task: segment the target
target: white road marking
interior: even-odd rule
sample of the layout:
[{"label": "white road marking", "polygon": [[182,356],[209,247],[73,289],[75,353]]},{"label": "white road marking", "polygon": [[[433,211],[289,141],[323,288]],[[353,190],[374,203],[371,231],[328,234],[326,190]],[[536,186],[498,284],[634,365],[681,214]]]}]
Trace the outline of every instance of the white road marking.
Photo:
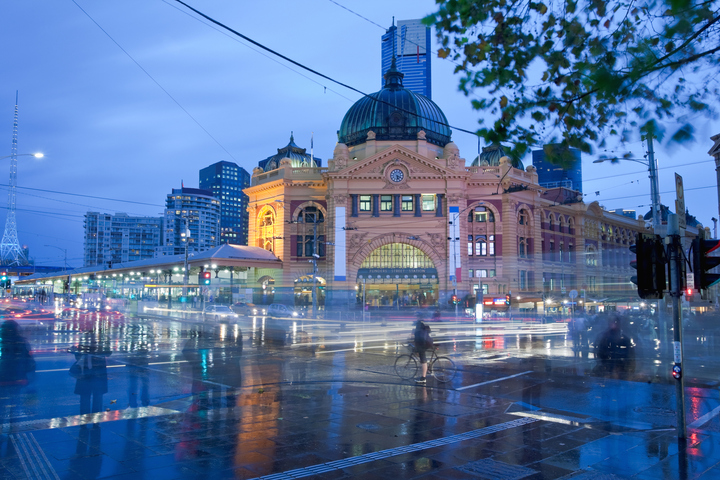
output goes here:
[{"label": "white road marking", "polygon": [[492,380],[485,382],[480,383],[466,386],[455,389],[458,391],[485,385],[490,384],[501,381],[528,374],[534,371],[527,371],[513,375]]},{"label": "white road marking", "polygon": [[698,428],[700,427],[716,416],[720,413],[720,405],[714,409],[706,414],[700,417],[692,423],[687,426],[693,428]]}]

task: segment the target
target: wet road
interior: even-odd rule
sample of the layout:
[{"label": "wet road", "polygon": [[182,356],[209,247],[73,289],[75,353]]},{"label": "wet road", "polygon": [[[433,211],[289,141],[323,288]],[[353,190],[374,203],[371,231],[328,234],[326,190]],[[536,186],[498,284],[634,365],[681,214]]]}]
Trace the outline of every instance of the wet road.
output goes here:
[{"label": "wet road", "polygon": [[[614,473],[620,478],[716,478],[720,452],[715,449],[720,428],[713,332],[704,330],[687,335],[688,418],[691,449],[679,448],[675,435],[675,397],[668,367],[650,342],[636,347],[632,370],[603,370],[591,350],[576,349],[563,325],[476,325],[447,322],[430,324],[441,354],[453,358],[458,374],[447,384],[430,378],[426,387],[398,378],[393,365],[396,355],[406,352],[411,326],[409,322],[350,324],[307,320],[294,321],[239,317],[228,322],[199,318],[127,317],[119,313],[68,311],[58,320],[20,322],[37,362],[34,381],[24,388],[2,390],[3,435],[0,448],[2,478],[196,478],[254,478],[277,473],[279,478],[475,478],[479,472],[498,472],[494,478],[558,478],[581,471]],[[91,376],[82,380],[69,375],[77,360]]]}]

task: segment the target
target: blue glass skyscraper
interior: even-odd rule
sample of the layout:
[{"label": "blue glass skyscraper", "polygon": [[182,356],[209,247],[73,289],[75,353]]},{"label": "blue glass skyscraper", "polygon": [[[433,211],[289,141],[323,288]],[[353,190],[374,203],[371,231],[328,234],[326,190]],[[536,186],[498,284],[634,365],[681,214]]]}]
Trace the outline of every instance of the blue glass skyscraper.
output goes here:
[{"label": "blue glass skyscraper", "polygon": [[216,198],[220,200],[221,209],[220,236],[220,243],[247,245],[248,239],[248,196],[243,193],[243,189],[248,187],[250,183],[250,175],[245,169],[232,162],[221,161],[200,170],[199,175],[199,188],[211,191]]},{"label": "blue glass skyscraper", "polygon": [[430,59],[431,45],[431,30],[419,20],[402,20],[390,27],[382,37],[382,60],[381,85],[384,85],[384,76],[391,64],[393,53],[396,57],[396,68],[404,74],[403,86],[413,92],[431,98],[432,93],[431,82],[431,63]]},{"label": "blue glass skyscraper", "polygon": [[572,147],[568,149],[572,159],[566,167],[551,163],[546,158],[545,148],[552,152],[557,149],[558,145],[550,144],[552,145],[545,145],[543,150],[536,150],[532,151],[532,164],[537,170],[538,178],[538,182],[541,186],[549,188],[561,187],[565,187],[582,193],[582,174],[581,151]]}]

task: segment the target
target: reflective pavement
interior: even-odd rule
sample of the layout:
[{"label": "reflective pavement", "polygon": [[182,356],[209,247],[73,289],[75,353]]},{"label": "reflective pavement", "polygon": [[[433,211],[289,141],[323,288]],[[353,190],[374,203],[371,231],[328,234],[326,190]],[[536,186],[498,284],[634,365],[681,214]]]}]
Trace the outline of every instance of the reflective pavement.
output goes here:
[{"label": "reflective pavement", "polygon": [[458,374],[447,384],[431,378],[422,386],[396,376],[393,364],[410,337],[411,322],[351,324],[239,317],[226,323],[195,318],[130,318],[118,312],[65,311],[58,319],[19,325],[33,353],[35,373],[27,373],[27,384],[1,385],[0,478],[82,479],[265,478],[373,478],[598,479],[720,478],[720,429],[717,366],[713,364],[714,330],[688,334],[687,443],[679,444],[676,433],[674,388],[666,362],[655,346],[636,347],[631,370],[624,360],[603,364],[591,348],[577,348],[562,325],[477,325],[448,322],[430,324],[441,354],[453,358]]}]

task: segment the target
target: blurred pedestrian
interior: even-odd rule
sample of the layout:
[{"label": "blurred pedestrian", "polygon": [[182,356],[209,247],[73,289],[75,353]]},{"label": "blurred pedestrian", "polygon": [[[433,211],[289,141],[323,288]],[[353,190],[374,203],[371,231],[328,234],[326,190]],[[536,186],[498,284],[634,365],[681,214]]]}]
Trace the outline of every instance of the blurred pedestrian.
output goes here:
[{"label": "blurred pedestrian", "polygon": [[147,345],[142,344],[130,352],[126,361],[128,369],[129,380],[128,387],[128,397],[129,407],[134,408],[138,407],[138,398],[139,396],[142,407],[148,407],[150,402],[149,385],[149,372],[148,368],[150,356],[150,351]]},{"label": "blurred pedestrian", "polygon": [[31,354],[29,345],[25,338],[20,335],[19,326],[14,320],[5,320],[0,328],[0,386],[5,387],[22,387],[27,385],[35,371],[35,362]]},{"label": "blurred pedestrian", "polygon": [[23,388],[33,379],[35,371],[35,363],[28,344],[24,337],[20,336],[19,325],[13,320],[6,320],[0,328],[0,417],[6,422],[14,417],[13,409],[21,404],[20,396]]},{"label": "blurred pedestrian", "polygon": [[622,330],[620,318],[616,315],[611,315],[608,320],[608,327],[600,336],[596,342],[596,356],[600,361],[600,366],[604,373],[608,373],[616,377],[624,376],[634,371],[634,353],[632,345],[629,339]]},{"label": "blurred pedestrian", "polygon": [[427,349],[433,348],[433,341],[430,335],[431,329],[424,323],[421,317],[416,321],[415,328],[413,332],[414,336],[414,347],[420,360],[421,368],[421,376],[416,381],[416,383],[425,384],[428,367],[426,353]]},{"label": "blurred pedestrian", "polygon": [[102,396],[108,392],[107,358],[112,352],[99,345],[94,335],[90,333],[86,342],[70,349],[76,360],[69,372],[72,377],[76,379],[75,394],[80,395],[80,414],[95,413],[102,411]]}]

